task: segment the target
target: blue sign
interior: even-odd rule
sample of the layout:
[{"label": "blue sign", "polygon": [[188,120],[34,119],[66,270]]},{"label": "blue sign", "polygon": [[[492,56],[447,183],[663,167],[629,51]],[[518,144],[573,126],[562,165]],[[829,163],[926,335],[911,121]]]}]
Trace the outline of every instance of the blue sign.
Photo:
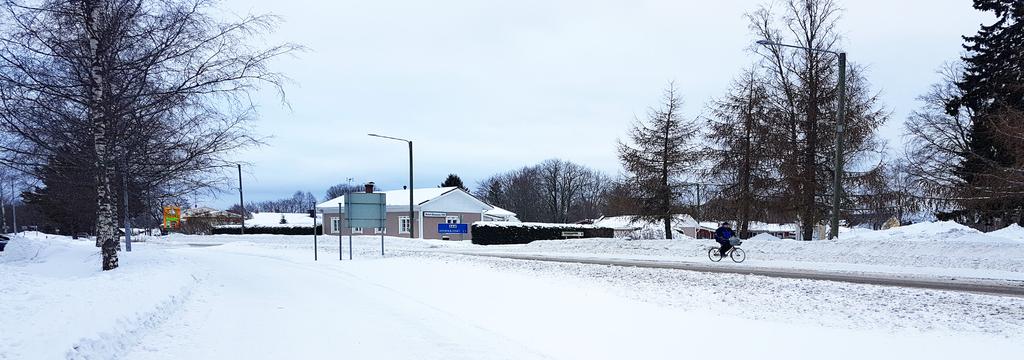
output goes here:
[{"label": "blue sign", "polygon": [[442,223],[438,225],[438,233],[443,234],[463,234],[468,233],[468,224],[458,224]]}]

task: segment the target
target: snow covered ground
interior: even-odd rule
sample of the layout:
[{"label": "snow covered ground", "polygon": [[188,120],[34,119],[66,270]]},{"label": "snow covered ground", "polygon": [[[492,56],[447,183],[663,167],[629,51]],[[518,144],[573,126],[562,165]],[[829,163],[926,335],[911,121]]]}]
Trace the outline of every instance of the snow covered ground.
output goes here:
[{"label": "snow covered ground", "polygon": [[[743,357],[763,359],[953,359],[982,357],[1011,358],[1024,350],[1024,298],[740,275],[482,258],[431,251],[482,248],[466,243],[387,238],[388,257],[379,256],[379,237],[355,237],[354,261],[338,261],[337,237],[320,237],[320,261],[312,261],[312,236],[169,236],[136,244],[132,253],[122,253],[121,269],[100,273],[98,254],[90,242],[42,235],[16,239],[0,257],[0,335],[0,359],[186,359],[190,358],[299,359],[341,358],[380,359],[580,359]],[[606,253],[676,251],[684,248],[663,244],[628,248],[640,242],[579,240],[565,243],[545,242],[517,246],[532,251],[542,248],[552,252],[603,249]],[[764,253],[781,258],[790,249]],[[970,239],[949,240],[976,246]],[[888,249],[865,246],[863,252]],[[903,239],[901,243],[934,241]],[[1018,240],[1002,239],[1003,247]]]},{"label": "snow covered ground", "polygon": [[[950,222],[938,222],[912,225],[883,231],[853,230],[845,233],[837,241],[813,241],[781,240],[767,235],[744,241],[742,248],[747,252],[747,260],[742,264],[721,263],[722,266],[749,266],[894,274],[967,277],[1024,281],[1024,237],[1017,237],[1019,228],[1013,227],[987,234]],[[713,240],[684,238],[669,240],[586,239],[538,241],[523,245],[506,245],[462,248],[458,251],[478,251],[494,253],[559,254],[587,257],[707,262],[707,249],[718,246]]]}]

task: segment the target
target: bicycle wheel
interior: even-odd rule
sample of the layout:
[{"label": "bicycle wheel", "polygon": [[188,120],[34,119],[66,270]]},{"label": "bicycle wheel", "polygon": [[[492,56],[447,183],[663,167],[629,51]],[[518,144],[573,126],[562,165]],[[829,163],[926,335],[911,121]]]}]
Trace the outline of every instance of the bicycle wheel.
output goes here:
[{"label": "bicycle wheel", "polygon": [[730,253],[730,257],[733,261],[737,263],[741,263],[745,260],[746,256],[744,251],[741,249],[737,247],[735,247]]},{"label": "bicycle wheel", "polygon": [[721,254],[719,253],[719,249],[715,248],[711,248],[708,252],[708,255],[711,261],[716,262],[720,261],[722,258]]}]

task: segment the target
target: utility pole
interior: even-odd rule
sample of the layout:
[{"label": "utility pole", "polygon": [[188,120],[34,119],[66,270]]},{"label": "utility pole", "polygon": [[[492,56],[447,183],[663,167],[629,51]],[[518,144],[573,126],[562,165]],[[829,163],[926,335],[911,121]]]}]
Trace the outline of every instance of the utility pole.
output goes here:
[{"label": "utility pole", "polygon": [[[239,188],[239,193],[240,203],[239,203],[241,210],[241,234],[244,235],[245,233],[245,225],[246,211],[244,203],[242,182],[241,165],[236,163],[238,171]],[[315,224],[315,217],[314,222]]]},{"label": "utility pole", "polygon": [[832,211],[830,221],[830,228],[829,239],[833,239],[838,238],[839,228],[839,222],[841,199],[843,191],[842,186],[842,180],[844,176],[843,163],[843,139],[845,122],[846,82],[846,70],[847,54],[844,52],[838,52],[830,50],[805,47],[780,43],[765,39],[755,42],[759,45],[768,46],[779,46],[833,54],[838,56],[838,105],[836,115],[836,136],[835,143]]},{"label": "utility pole", "polygon": [[840,205],[843,191],[842,186],[842,180],[844,175],[843,164],[843,141],[845,121],[846,65],[846,53],[842,52],[838,54],[839,69],[838,105],[836,122],[835,157],[835,165],[834,174],[831,224],[829,239],[834,239],[838,238],[839,232],[839,227]]},{"label": "utility pole", "polygon": [[409,156],[409,206],[410,228],[410,238],[415,238],[415,231],[416,227],[414,221],[414,202],[413,167],[413,142],[408,140]]}]

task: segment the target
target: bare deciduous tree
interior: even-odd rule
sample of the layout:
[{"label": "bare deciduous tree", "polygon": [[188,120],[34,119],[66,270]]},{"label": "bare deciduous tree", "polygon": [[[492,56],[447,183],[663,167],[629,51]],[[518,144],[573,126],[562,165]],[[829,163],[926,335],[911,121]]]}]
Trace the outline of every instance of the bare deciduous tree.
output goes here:
[{"label": "bare deciduous tree", "polygon": [[[290,44],[259,48],[249,45],[250,38],[272,30],[277,20],[271,16],[247,16],[225,23],[208,0],[117,0],[37,1],[3,0],[0,24],[0,132],[3,163],[30,174],[48,165],[53,158],[93,171],[94,179],[80,179],[95,188],[97,245],[102,248],[104,270],[116,269],[118,247],[114,175],[119,165],[146,187],[150,196],[169,198],[217,185],[218,169],[226,164],[224,155],[255,142],[244,125],[254,116],[249,94],[263,83],[280,89],[284,77],[268,69],[269,60],[299,48]],[[67,148],[88,150],[75,153]]]},{"label": "bare deciduous tree", "polygon": [[[841,38],[838,26],[841,12],[834,0],[788,0],[783,3],[781,14],[765,6],[747,15],[757,38],[796,46],[802,49],[774,46],[754,48],[763,56],[761,69],[771,101],[773,128],[783,134],[771,155],[780,160],[778,168],[785,184],[782,193],[789,201],[780,201],[778,211],[794,214],[802,224],[803,239],[810,240],[815,227],[828,211],[832,179],[837,173],[833,163],[838,92],[837,59],[834,54],[807,49],[815,49],[838,52]],[[846,112],[843,158],[849,169],[877,165],[882,145],[874,131],[887,119],[888,114],[879,108],[877,95],[872,93],[860,67],[853,66],[848,69]],[[845,187],[878,173],[867,169],[846,173],[842,181]]]}]

